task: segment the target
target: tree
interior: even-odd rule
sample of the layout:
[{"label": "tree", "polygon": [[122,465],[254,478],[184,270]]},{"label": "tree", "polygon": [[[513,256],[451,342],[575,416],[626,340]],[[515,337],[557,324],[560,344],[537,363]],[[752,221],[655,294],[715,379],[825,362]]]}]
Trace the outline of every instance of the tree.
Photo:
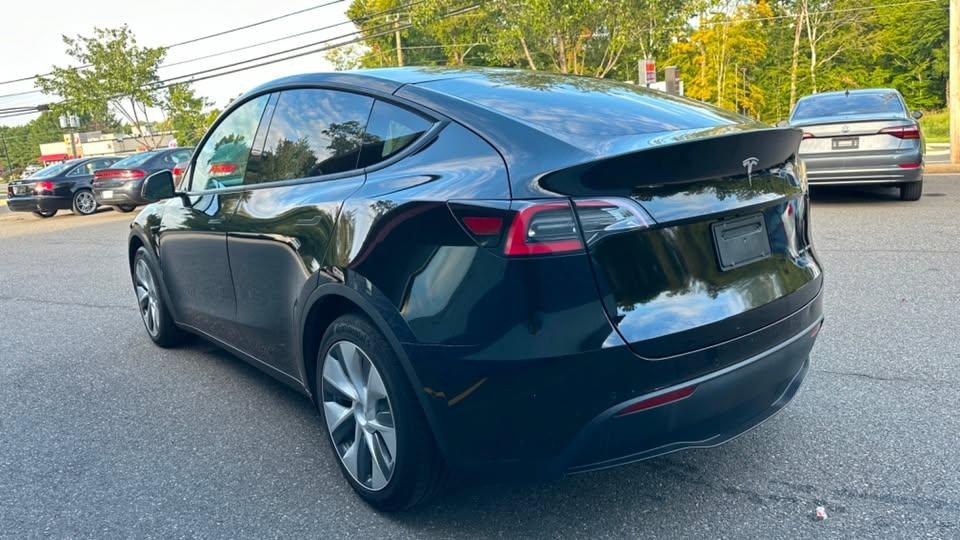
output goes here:
[{"label": "tree", "polygon": [[167,94],[163,104],[163,109],[167,117],[166,125],[174,131],[178,144],[185,146],[193,146],[200,140],[212,122],[209,112],[203,111],[213,103],[201,96],[197,96],[187,83],[172,85],[167,90]]},{"label": "tree", "polygon": [[55,67],[49,76],[37,78],[36,85],[46,94],[59,96],[64,100],[52,106],[57,115],[70,112],[99,119],[110,119],[117,113],[134,128],[134,134],[138,142],[149,148],[156,147],[160,139],[145,134],[144,124],[149,122],[148,109],[159,104],[159,80],[157,70],[165,54],[165,48],[140,47],[129,28],[125,25],[119,28],[95,28],[92,38],[79,35],[75,38],[62,36],[69,55],[83,68]]}]

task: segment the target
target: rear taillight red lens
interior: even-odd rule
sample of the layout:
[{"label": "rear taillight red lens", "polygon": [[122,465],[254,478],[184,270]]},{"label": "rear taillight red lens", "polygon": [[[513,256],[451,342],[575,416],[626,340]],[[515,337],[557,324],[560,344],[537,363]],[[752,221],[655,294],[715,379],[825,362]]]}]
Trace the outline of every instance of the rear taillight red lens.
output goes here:
[{"label": "rear taillight red lens", "polygon": [[34,185],[34,192],[48,192],[54,190],[54,184],[49,181],[44,181],[42,182],[36,182]]},{"label": "rear taillight red lens", "polygon": [[903,163],[898,165],[899,168],[908,169],[917,169],[921,167],[921,163]]},{"label": "rear taillight red lens", "polygon": [[238,170],[238,165],[231,163],[216,163],[211,165],[208,172],[209,176],[215,177],[220,176],[228,176],[236,174]]},{"label": "rear taillight red lens", "polygon": [[532,203],[520,209],[514,217],[507,235],[504,251],[507,256],[515,256],[558,253],[577,251],[583,249],[575,218],[569,202],[565,201]]},{"label": "rear taillight red lens", "polygon": [[94,181],[112,179],[129,180],[143,178],[146,174],[144,170],[130,169],[105,169],[94,172]]},{"label": "rear taillight red lens", "polygon": [[811,133],[807,132],[804,132],[802,138],[804,139],[808,139],[815,138],[815,135]]},{"label": "rear taillight red lens", "polygon": [[628,406],[616,413],[616,416],[623,416],[629,414],[638,412],[681,400],[693,394],[697,387],[695,385],[685,387],[662,394],[633,404]]},{"label": "rear taillight red lens", "polygon": [[636,202],[625,198],[573,199],[559,199],[536,201],[513,201],[504,205],[505,201],[480,201],[473,203],[451,203],[450,208],[462,224],[467,233],[481,246],[491,248],[502,247],[502,252],[508,256],[523,256],[556,254],[584,251],[584,241],[588,247],[606,236],[630,230],[648,228],[655,222]]},{"label": "rear taillight red lens", "polygon": [[881,129],[878,133],[883,134],[887,134],[902,139],[920,139],[920,132],[918,127],[914,126],[899,126],[897,127],[893,127]]}]

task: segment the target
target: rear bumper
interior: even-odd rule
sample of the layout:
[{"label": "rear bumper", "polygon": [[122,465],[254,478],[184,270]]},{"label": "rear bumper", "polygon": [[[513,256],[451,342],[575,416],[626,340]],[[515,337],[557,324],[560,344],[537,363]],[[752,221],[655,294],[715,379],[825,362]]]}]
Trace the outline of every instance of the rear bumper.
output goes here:
[{"label": "rear bumper", "polygon": [[[612,341],[602,349],[559,358],[477,360],[485,351],[470,351],[461,347],[404,345],[413,364],[430,420],[449,466],[455,470],[486,475],[494,473],[517,477],[554,478],[565,474],[605,468],[646,459],[686,448],[715,446],[744,433],[778,412],[794,397],[806,373],[809,355],[822,319],[822,291],[814,299],[795,312],[773,324],[719,344],[662,360],[650,360],[636,356],[625,343]],[[623,416],[617,416],[625,407],[692,384],[697,387],[687,398]],[[701,366],[705,355],[719,367],[690,375],[692,366]]]},{"label": "rear bumper", "polygon": [[95,185],[92,190],[99,205],[142,205],[150,203],[141,196],[141,182],[125,182],[121,185],[115,187]]},{"label": "rear bumper", "polygon": [[[776,348],[714,373],[615,406],[597,417],[579,436],[566,460],[570,464],[568,474],[602,469],[651,458],[684,449],[713,447],[729,441],[757,426],[784,408],[798,392],[809,368],[809,354],[822,321],[817,322]],[[631,404],[683,388],[695,387],[693,393],[687,397],[671,403],[622,416],[616,414]]]},{"label": "rear bumper", "polygon": [[[921,181],[923,176],[923,157],[920,149],[903,152],[894,152],[880,155],[874,154],[852,154],[841,156],[817,154],[800,156],[806,166],[808,180],[810,184],[895,184]],[[900,165],[919,164],[917,168],[905,168]]]},{"label": "rear bumper", "polygon": [[56,196],[14,196],[7,198],[7,205],[9,210],[21,212],[48,211],[70,209],[73,201],[70,197]]}]

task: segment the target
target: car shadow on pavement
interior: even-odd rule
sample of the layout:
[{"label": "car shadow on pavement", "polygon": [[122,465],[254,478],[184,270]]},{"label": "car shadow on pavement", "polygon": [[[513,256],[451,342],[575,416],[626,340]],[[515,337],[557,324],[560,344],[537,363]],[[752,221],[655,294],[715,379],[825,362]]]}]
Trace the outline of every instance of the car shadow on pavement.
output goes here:
[{"label": "car shadow on pavement", "polygon": [[839,204],[873,202],[880,203],[889,202],[902,203],[899,197],[899,189],[894,187],[844,186],[810,186],[810,196],[813,204]]}]

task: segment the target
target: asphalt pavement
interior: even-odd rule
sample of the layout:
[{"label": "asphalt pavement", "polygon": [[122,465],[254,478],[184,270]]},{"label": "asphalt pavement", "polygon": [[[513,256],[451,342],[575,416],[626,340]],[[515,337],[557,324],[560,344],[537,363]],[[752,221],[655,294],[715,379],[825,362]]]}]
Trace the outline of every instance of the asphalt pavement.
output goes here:
[{"label": "asphalt pavement", "polygon": [[[543,483],[495,483],[462,485],[423,508],[402,515],[378,515],[361,503],[341,478],[309,401],[226,353],[198,340],[174,351],[153,347],[139,320],[125,262],[125,240],[131,215],[105,211],[86,218],[64,212],[49,221],[7,211],[0,219],[0,536],[15,538],[47,536],[101,538],[124,537],[536,537],[879,538],[960,537],[960,219],[960,176],[929,176],[921,202],[901,203],[893,190],[844,189],[814,191],[814,240],[826,269],[826,323],[812,356],[812,370],[794,402],[766,424],[719,448],[688,451],[634,465]],[[825,507],[826,521],[813,517],[817,506]]]}]

